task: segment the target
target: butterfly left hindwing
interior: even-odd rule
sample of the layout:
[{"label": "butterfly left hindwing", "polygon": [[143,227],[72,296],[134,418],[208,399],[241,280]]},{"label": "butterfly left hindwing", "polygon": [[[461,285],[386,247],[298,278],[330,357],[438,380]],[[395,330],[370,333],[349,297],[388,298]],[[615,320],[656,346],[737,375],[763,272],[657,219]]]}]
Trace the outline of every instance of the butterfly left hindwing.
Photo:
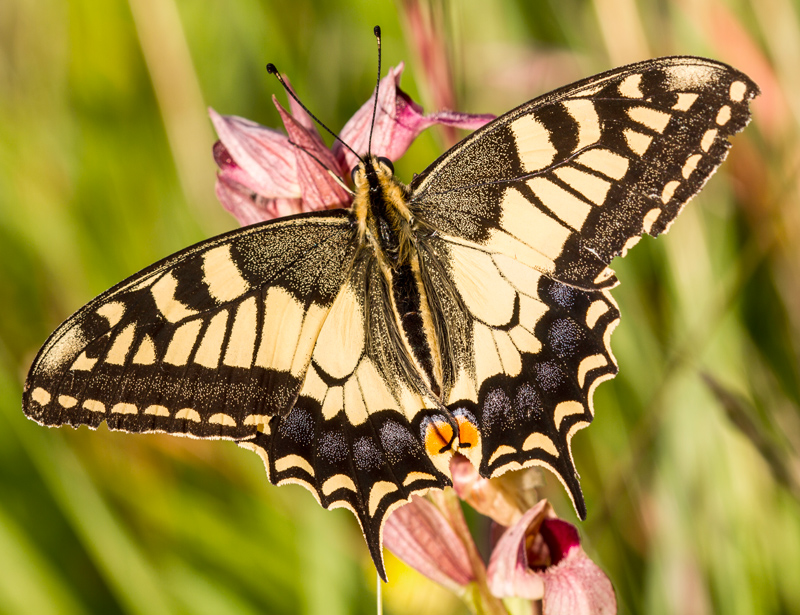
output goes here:
[{"label": "butterfly left hindwing", "polygon": [[301,386],[315,341],[347,271],[341,264],[352,258],[353,246],[349,221],[344,212],[329,212],[284,219],[236,231],[199,244],[155,264],[96,298],[60,326],[43,347],[29,371],[23,402],[27,415],[45,425],[98,425],[105,420],[110,428],[136,432],[162,431],[182,435],[239,439],[252,436],[273,414],[287,413]]},{"label": "butterfly left hindwing", "polygon": [[239,444],[262,455],[271,481],[276,484],[298,483],[308,488],[325,508],[345,507],[351,510],[359,520],[371,554],[381,575],[385,576],[380,536],[386,517],[414,493],[451,485],[447,465],[449,455],[430,450],[423,438],[429,423],[447,424],[441,404],[402,368],[398,349],[396,326],[385,284],[374,258],[367,256],[357,259],[344,282],[318,337],[304,383],[290,412],[271,420],[269,434],[259,433],[253,441]]}]

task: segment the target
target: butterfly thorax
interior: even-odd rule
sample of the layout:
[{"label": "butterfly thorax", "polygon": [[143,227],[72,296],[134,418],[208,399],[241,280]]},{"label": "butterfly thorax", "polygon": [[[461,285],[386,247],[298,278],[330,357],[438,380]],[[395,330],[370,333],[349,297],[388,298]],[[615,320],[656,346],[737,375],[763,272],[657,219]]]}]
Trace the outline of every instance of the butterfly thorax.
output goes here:
[{"label": "butterfly thorax", "polygon": [[413,248],[413,231],[414,219],[408,206],[408,188],[394,177],[393,172],[386,162],[371,156],[357,166],[353,174],[356,193],[352,207],[358,223],[359,239],[362,245],[371,247],[382,268],[396,270],[410,261]]},{"label": "butterfly thorax", "polygon": [[411,371],[423,376],[426,385],[437,397],[441,392],[442,371],[437,338],[420,273],[420,261],[416,246],[416,222],[408,203],[409,189],[395,177],[388,161],[371,156],[357,166],[353,174],[356,194],[352,208],[357,220],[359,240],[362,247],[372,250],[389,289],[394,314],[406,348],[406,355],[414,365]]}]

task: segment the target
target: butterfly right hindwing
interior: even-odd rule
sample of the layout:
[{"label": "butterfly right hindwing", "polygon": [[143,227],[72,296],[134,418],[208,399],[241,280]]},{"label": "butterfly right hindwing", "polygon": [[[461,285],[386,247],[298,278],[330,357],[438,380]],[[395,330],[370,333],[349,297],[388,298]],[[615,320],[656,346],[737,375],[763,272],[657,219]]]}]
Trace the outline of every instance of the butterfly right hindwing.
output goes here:
[{"label": "butterfly right hindwing", "polygon": [[478,449],[459,449],[471,459],[482,475],[489,477],[530,465],[542,465],[553,471],[566,486],[581,516],[586,512],[570,450],[570,440],[576,431],[593,419],[591,399],[594,387],[618,372],[607,343],[620,315],[607,289],[586,290],[558,282],[505,255],[487,251],[479,246],[434,237],[427,241],[424,262],[435,297],[448,297],[447,306],[437,304],[436,309],[447,309],[449,341],[447,345],[456,367],[449,380],[444,401],[455,416],[475,425],[481,436]]}]

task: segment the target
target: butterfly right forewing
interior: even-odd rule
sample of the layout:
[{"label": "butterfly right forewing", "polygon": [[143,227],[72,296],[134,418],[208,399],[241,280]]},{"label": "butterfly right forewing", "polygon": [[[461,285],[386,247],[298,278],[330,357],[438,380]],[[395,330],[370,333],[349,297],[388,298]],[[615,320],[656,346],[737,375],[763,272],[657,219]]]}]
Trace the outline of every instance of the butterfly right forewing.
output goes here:
[{"label": "butterfly right forewing", "polygon": [[412,201],[421,219],[439,232],[514,256],[555,279],[586,288],[614,285],[613,273],[605,266],[634,243],[644,233],[655,235],[662,233],[724,159],[730,144],[728,138],[744,128],[750,118],[749,103],[759,90],[747,76],[726,65],[701,58],[675,57],[647,61],[603,73],[533,100],[490,123],[451,149],[412,182]]}]

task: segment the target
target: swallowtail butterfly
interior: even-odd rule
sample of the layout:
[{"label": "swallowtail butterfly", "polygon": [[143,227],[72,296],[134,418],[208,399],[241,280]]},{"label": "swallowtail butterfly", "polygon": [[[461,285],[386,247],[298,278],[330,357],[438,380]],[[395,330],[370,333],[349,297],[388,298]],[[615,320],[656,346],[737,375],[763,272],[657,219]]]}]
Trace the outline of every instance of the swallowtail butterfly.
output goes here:
[{"label": "swallowtail butterfly", "polygon": [[451,485],[447,462],[455,451],[465,454],[486,478],[531,465],[545,466],[562,481],[582,519],[585,507],[570,450],[571,437],[592,421],[594,387],[618,372],[608,341],[620,315],[609,291],[618,281],[608,264],[646,234],[662,234],[725,158],[731,137],[749,123],[749,102],[759,90],[747,76],[719,62],[693,57],[669,57],[638,63],[590,77],[523,104],[468,136],[404,186],[384,159],[369,155],[353,172],[356,196],[352,208],[295,215],[243,228],[194,245],[149,267],[91,301],[57,329],[37,355],[26,381],[23,402],[26,415],[44,425],[108,425],[110,429],[232,440],[262,457],[271,483],[305,485],[324,508],[348,507],[358,518],[373,559],[383,577],[382,528],[388,514],[415,493]]}]

